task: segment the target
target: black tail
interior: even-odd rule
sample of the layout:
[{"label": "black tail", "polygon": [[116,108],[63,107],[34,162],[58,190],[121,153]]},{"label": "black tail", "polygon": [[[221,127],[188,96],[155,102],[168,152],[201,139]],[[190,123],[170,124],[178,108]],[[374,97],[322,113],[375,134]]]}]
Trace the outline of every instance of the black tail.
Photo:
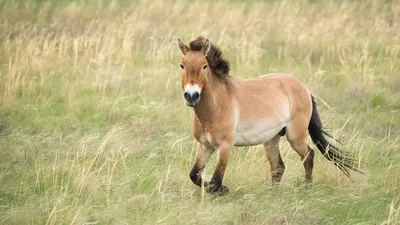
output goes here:
[{"label": "black tail", "polygon": [[350,176],[348,169],[350,169],[362,173],[361,171],[354,167],[355,159],[348,153],[339,149],[333,145],[328,142],[324,136],[332,137],[322,129],[322,124],[319,116],[316,103],[314,98],[311,94],[313,108],[312,112],[312,116],[308,127],[309,133],[313,142],[324,156],[326,158],[334,163],[338,168],[342,170],[345,175]]}]

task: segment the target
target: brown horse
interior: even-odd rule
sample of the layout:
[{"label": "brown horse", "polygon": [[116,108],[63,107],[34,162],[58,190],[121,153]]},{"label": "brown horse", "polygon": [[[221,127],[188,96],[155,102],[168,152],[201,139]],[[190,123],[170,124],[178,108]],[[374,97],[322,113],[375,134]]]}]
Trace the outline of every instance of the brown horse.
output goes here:
[{"label": "brown horse", "polygon": [[359,172],[354,166],[354,160],[345,152],[341,151],[326,140],[324,134],[330,136],[323,131],[315,100],[308,89],[298,80],[294,76],[287,74],[269,74],[254,79],[238,80],[229,76],[230,65],[222,56],[222,52],[207,39],[201,36],[186,45],[178,38],[178,46],[183,55],[180,64],[182,71],[182,86],[184,90],[184,98],[188,106],[193,107],[194,113],[192,128],[193,137],[200,143],[197,151],[195,163],[190,173],[190,177],[194,184],[201,186],[202,182],[201,173],[213,152],[217,151],[217,161],[215,171],[210,182],[204,182],[207,191],[213,193],[223,193],[229,190],[222,183],[230,152],[233,146],[249,146],[263,144],[270,164],[273,185],[279,183],[283,174],[285,167],[279,152],[279,143],[280,137],[285,135],[291,146],[300,156],[305,169],[305,182],[311,182],[312,176],[314,151],[306,144],[307,129],[312,140],[324,156],[349,176],[348,168]]}]

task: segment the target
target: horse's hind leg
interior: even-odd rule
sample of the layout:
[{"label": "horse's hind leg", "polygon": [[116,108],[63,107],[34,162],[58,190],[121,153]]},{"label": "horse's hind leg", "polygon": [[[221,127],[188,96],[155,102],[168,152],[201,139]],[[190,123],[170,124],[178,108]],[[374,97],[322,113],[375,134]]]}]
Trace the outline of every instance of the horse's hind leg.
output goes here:
[{"label": "horse's hind leg", "polygon": [[312,181],[313,161],[314,155],[314,151],[307,145],[306,140],[307,131],[308,125],[305,121],[298,119],[291,122],[287,127],[287,131],[286,135],[289,142],[291,146],[300,156],[304,166],[305,170],[305,180],[308,184]]},{"label": "horse's hind leg", "polygon": [[284,164],[280,155],[279,148],[279,144],[280,136],[278,135],[269,141],[263,144],[265,149],[268,160],[270,164],[271,176],[272,181],[272,185],[275,185],[279,183],[284,172],[285,168]]},{"label": "horse's hind leg", "polygon": [[311,183],[312,181],[313,162],[314,157],[314,153],[313,149],[308,146],[308,151],[304,159],[301,160],[303,160],[303,164],[305,169],[305,180],[307,183]]}]

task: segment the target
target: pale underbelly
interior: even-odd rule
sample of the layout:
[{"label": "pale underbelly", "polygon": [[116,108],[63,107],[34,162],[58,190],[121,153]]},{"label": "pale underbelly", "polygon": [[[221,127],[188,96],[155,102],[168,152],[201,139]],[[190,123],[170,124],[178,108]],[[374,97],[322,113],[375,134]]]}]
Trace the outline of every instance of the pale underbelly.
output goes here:
[{"label": "pale underbelly", "polygon": [[261,144],[270,140],[278,134],[286,125],[285,123],[277,122],[270,122],[268,123],[264,121],[264,123],[262,122],[251,124],[252,123],[239,125],[237,127],[234,138],[234,146],[246,146],[257,145]]}]

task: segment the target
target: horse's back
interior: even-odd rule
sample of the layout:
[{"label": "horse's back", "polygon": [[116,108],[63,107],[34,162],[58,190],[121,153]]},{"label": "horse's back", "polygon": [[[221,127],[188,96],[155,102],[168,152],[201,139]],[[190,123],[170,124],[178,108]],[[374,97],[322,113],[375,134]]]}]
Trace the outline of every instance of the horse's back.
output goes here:
[{"label": "horse's back", "polygon": [[243,80],[237,80],[236,91],[236,97],[241,104],[246,102],[254,104],[257,102],[262,105],[265,104],[270,107],[274,107],[277,105],[290,104],[292,109],[296,109],[297,105],[311,108],[311,98],[310,93],[306,86],[294,76],[290,74],[276,73],[268,74],[255,78]]}]

